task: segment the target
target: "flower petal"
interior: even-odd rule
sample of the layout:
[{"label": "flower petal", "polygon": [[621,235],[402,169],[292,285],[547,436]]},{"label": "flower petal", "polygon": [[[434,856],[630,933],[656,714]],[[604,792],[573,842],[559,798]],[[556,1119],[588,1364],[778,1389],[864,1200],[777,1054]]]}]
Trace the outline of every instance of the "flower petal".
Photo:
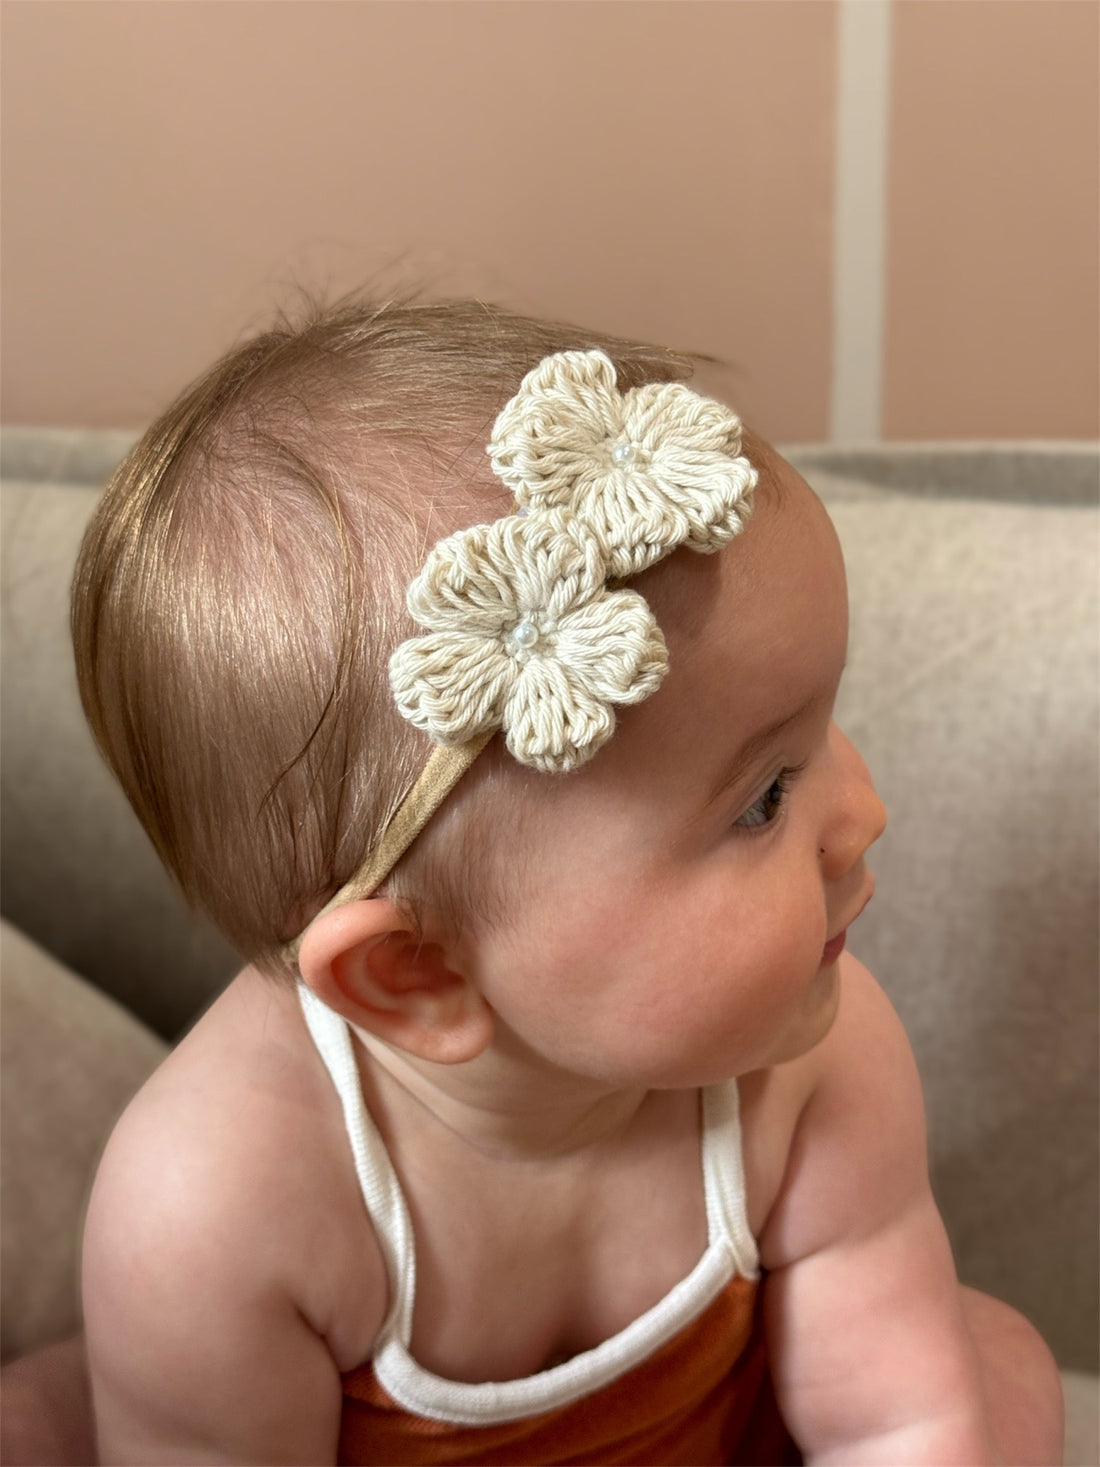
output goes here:
[{"label": "flower petal", "polygon": [[744,529],[752,511],[758,473],[745,457],[724,458],[706,469],[706,489],[701,489],[683,503],[684,487],[688,482],[687,470],[680,465],[667,477],[663,465],[654,468],[654,477],[668,501],[679,500],[689,527],[681,543],[699,553],[711,553],[724,547]]},{"label": "flower petal", "polygon": [[517,392],[498,415],[487,450],[494,470],[524,507],[568,506],[599,464],[594,458],[599,448],[621,434],[623,401],[617,390],[615,368],[609,358],[601,351],[566,351],[547,357],[526,375]]},{"label": "flower petal", "polygon": [[609,738],[616,722],[608,704],[599,701],[586,690],[572,671],[557,659],[532,659],[525,665],[508,698],[504,716],[507,748],[517,761],[545,772],[566,772],[586,762]]},{"label": "flower petal", "polygon": [[604,591],[601,596],[570,613],[559,626],[555,649],[556,659],[564,663],[594,697],[617,703],[630,704],[645,700],[660,684],[668,668],[667,648],[657,622],[644,598],[630,590]]},{"label": "flower petal", "polygon": [[587,526],[566,511],[552,510],[520,522],[527,526],[524,562],[517,566],[517,593],[522,604],[540,608],[547,624],[556,623],[572,609],[601,594],[608,575],[608,567],[602,546]]},{"label": "flower petal", "polygon": [[509,519],[473,526],[442,539],[431,550],[420,573],[409,585],[406,599],[409,612],[420,625],[436,630],[448,628],[492,636],[517,612],[507,544]]},{"label": "flower petal", "polygon": [[690,444],[696,450],[708,455],[736,456],[741,450],[741,422],[737,414],[723,404],[700,395],[682,382],[647,384],[624,393],[622,413],[624,434],[633,442],[652,452],[670,441]]},{"label": "flower petal", "polygon": [[410,613],[419,624],[437,631],[447,629],[495,637],[522,618],[540,613],[556,618],[576,601],[589,598],[604,582],[609,571],[601,547],[586,526],[565,511],[555,510],[528,517],[509,516],[488,525],[477,525],[447,537],[432,549],[421,573],[411,583],[406,597]]},{"label": "flower petal", "polygon": [[442,744],[463,743],[481,732],[498,727],[518,670],[513,659],[507,655],[498,639],[443,630],[407,640],[394,651],[389,664],[391,686],[398,709],[404,717]]},{"label": "flower petal", "polygon": [[751,513],[758,473],[745,458],[718,458],[701,471],[681,459],[678,463],[671,454],[656,456],[647,470],[637,475],[629,488],[608,496],[600,508],[600,529],[614,575],[623,577],[635,574],[681,545],[703,554],[720,550],[742,531]]},{"label": "flower petal", "polygon": [[757,475],[747,459],[738,456],[741,443],[741,419],[722,404],[702,398],[681,383],[646,385],[624,394],[624,433],[635,449],[635,459],[620,474],[609,477],[598,501],[593,500],[586,512],[597,521],[596,533],[604,540],[615,576],[637,574],[681,544],[702,553],[719,549],[742,530],[750,512]]},{"label": "flower petal", "polygon": [[611,576],[621,578],[636,574],[662,558],[689,536],[692,526],[687,512],[654,484],[652,475],[645,469],[604,475],[592,485],[585,502],[577,506],[577,513],[602,546]]}]

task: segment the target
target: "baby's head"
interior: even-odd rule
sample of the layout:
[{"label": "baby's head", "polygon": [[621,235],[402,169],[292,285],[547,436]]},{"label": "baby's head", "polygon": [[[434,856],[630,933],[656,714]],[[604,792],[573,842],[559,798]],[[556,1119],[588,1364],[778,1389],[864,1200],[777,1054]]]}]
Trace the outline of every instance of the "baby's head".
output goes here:
[{"label": "baby's head", "polygon": [[[452,668],[442,692],[404,594],[437,540],[476,524],[515,524],[510,483],[539,470],[507,436],[484,453],[495,420],[532,368],[553,354],[598,348],[618,392],[687,377],[690,364],[666,352],[459,302],[437,306],[345,307],[269,333],[233,352],[167,411],[114,477],[86,537],[75,581],[74,630],[82,698],[98,739],[169,869],[247,957],[269,973],[290,973],[284,949],[373,851],[433,748],[416,723],[450,735]],[[562,972],[590,996],[598,965],[603,998],[589,1018],[594,1057],[627,1009],[637,1041],[668,1026],[656,989],[620,990],[607,966],[610,939],[637,973],[656,964],[706,963],[688,935],[717,922],[730,943],[729,891],[738,889],[736,935],[744,954],[785,947],[763,915],[778,903],[817,955],[866,883],[860,856],[881,825],[871,786],[827,727],[847,633],[842,561],[823,511],[790,468],[748,434],[740,450],[761,474],[756,513],[745,534],[735,513],[715,542],[614,563],[607,595],[631,579],[602,635],[621,654],[600,671],[619,718],[549,700],[577,736],[527,724],[507,737],[528,768],[492,739],[380,887],[417,937],[443,935],[497,1015],[556,1054],[565,1042],[548,1015],[563,1011]],[[832,902],[793,883],[783,771],[801,762],[838,772],[859,798],[843,856],[830,857],[823,810],[819,867],[833,861]],[[335,913],[312,926],[309,964],[320,972],[355,924]],[[719,885],[691,911],[678,884],[692,872]],[[538,627],[524,623],[510,630],[515,657],[537,657]],[[606,576],[608,566],[582,566],[584,547],[554,577]],[[635,1070],[669,1080],[656,1051],[629,1056]],[[387,669],[397,646],[412,649],[397,680],[398,711]],[[692,395],[688,410],[721,425],[730,415]],[[529,978],[519,1005],[504,976],[523,968]],[[448,597],[453,562],[431,594]],[[552,560],[564,542],[553,528],[545,548]],[[810,1005],[824,1013],[827,982]],[[667,922],[642,920],[658,904]],[[717,766],[738,762],[732,783]]]},{"label": "baby's head", "polygon": [[[232,351],[177,400],[151,428],[117,471],[89,527],[75,577],[73,626],[80,689],[96,737],[162,858],[190,900],[212,916],[242,953],[271,973],[285,970],[280,950],[359,864],[428,757],[432,741],[398,714],[386,675],[390,653],[417,630],[405,607],[405,591],[433,542],[454,530],[508,513],[513,498],[491,469],[484,449],[494,418],[528,371],[553,351],[599,345],[612,356],[622,387],[683,378],[690,362],[661,349],[531,320],[475,302],[384,306],[356,301],[278,327]],[[419,842],[390,883],[404,898],[455,915],[494,907],[501,888],[489,858],[489,833],[508,813],[472,801],[463,821],[438,822],[440,840]]]}]

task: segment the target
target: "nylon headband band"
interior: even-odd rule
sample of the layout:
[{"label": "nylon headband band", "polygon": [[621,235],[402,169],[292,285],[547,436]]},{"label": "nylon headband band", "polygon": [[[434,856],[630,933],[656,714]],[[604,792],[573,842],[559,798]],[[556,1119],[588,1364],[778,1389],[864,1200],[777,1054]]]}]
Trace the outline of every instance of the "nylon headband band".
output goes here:
[{"label": "nylon headband band", "polygon": [[[458,746],[434,748],[421,773],[407,793],[385,829],[378,843],[354,874],[319,911],[310,922],[339,907],[371,895],[391,871],[492,738],[495,730],[489,730]],[[295,964],[308,927],[284,949],[285,956]]]}]

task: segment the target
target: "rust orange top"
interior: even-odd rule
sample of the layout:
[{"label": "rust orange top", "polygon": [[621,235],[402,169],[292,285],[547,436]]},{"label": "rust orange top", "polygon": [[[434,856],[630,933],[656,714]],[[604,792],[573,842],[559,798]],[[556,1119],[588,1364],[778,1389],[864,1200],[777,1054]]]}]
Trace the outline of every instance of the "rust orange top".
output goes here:
[{"label": "rust orange top", "polygon": [[707,1309],[640,1365],[589,1396],[535,1416],[487,1425],[462,1425],[414,1415],[393,1401],[367,1364],[344,1376],[344,1405],[338,1459],[340,1464],[611,1464],[798,1464],[802,1460],[779,1418],[768,1374],[756,1301],[758,1284],[736,1276]]}]

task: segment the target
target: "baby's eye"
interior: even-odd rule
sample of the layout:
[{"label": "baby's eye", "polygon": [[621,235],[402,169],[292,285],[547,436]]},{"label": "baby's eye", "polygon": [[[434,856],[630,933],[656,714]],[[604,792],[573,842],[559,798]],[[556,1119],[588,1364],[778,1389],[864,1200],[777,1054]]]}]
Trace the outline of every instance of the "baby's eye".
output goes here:
[{"label": "baby's eye", "polygon": [[795,778],[805,766],[784,768],[768,788],[734,821],[735,828],[752,829],[770,824],[777,816],[785,803]]}]

